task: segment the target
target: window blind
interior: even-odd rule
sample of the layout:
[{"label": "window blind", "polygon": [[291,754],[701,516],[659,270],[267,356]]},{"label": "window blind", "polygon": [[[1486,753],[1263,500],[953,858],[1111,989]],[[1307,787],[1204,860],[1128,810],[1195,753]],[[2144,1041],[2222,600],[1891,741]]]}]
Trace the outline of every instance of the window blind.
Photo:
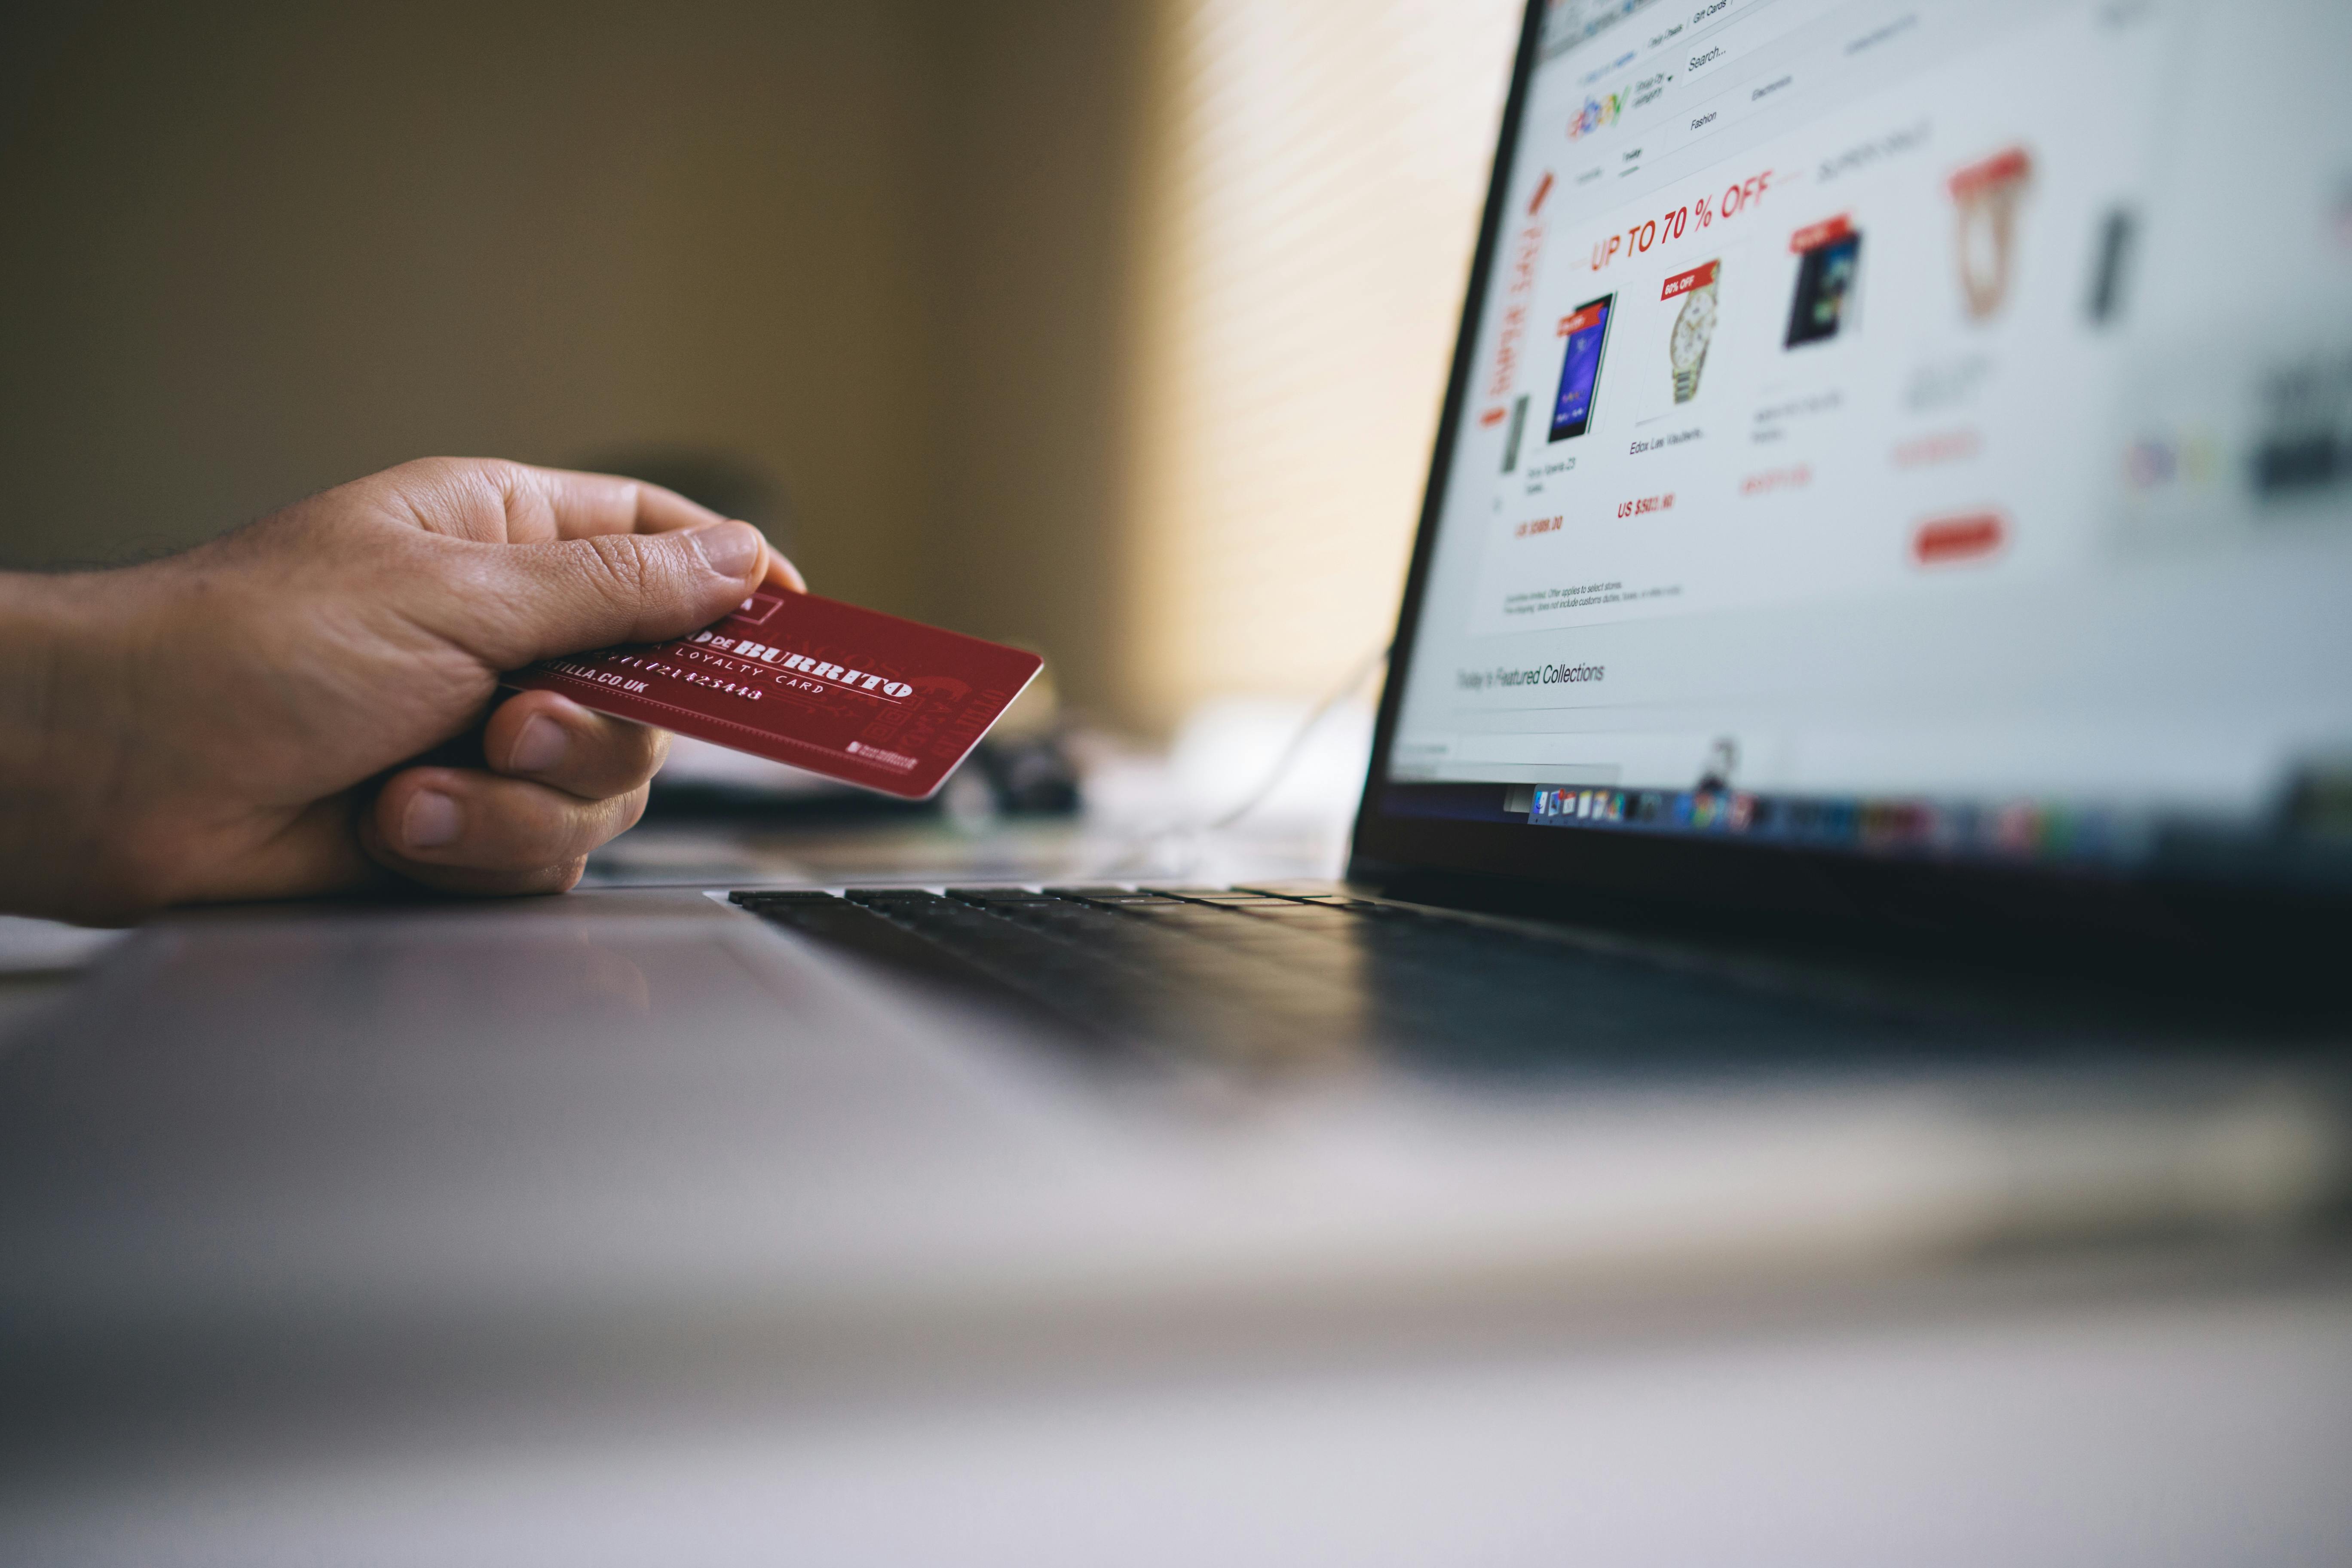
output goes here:
[{"label": "window blind", "polygon": [[1393,622],[1473,247],[1520,8],[1509,0],[1168,0],[1160,20],[1139,226],[1130,408],[1132,689],[1152,721],[1171,723],[1204,697],[1241,693],[1314,694],[1385,637]]}]

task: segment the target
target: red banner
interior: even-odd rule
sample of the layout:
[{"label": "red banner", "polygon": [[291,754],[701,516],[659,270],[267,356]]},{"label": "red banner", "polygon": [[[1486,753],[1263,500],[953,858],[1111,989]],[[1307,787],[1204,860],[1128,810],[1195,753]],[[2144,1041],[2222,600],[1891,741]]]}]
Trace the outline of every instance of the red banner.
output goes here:
[{"label": "red banner", "polygon": [[1661,295],[1662,300],[1670,300],[1698,288],[1705,287],[1716,281],[1720,265],[1718,259],[1666,279]]},{"label": "red banner", "polygon": [[1599,325],[1604,317],[1606,306],[1595,303],[1560,320],[1556,336],[1566,337]]},{"label": "red banner", "polygon": [[1834,217],[1812,224],[1795,231],[1790,239],[1790,251],[1800,254],[1815,249],[1847,237],[1853,232],[1850,214],[1841,214]]},{"label": "red banner", "polygon": [[1958,172],[1949,178],[1949,188],[1953,197],[1964,200],[1990,188],[2022,179],[2031,173],[2031,159],[2024,147],[2012,147]]}]

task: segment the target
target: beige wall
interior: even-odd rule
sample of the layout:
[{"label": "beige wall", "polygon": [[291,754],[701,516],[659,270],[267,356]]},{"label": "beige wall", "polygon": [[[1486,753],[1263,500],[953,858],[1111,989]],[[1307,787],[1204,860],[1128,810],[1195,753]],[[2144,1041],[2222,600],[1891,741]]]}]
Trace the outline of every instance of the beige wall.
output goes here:
[{"label": "beige wall", "polygon": [[936,397],[927,449],[934,476],[931,615],[960,627],[1047,650],[1059,693],[1095,719],[1130,722],[1136,715],[1118,648],[1132,628],[1121,477],[1128,440],[1121,367],[1127,356],[1131,191],[1149,7],[1145,0],[1000,0],[989,5],[950,5],[936,40],[946,54],[939,204],[941,246],[932,276],[940,330],[929,368]]},{"label": "beige wall", "polygon": [[1385,635],[1416,506],[1505,67],[1514,1],[1181,0],[672,0],[667,5],[143,5],[117,0],[0,24],[0,567],[112,562],[192,542],[337,481],[428,452],[497,454],[559,464],[673,444],[729,451],[774,476],[798,514],[794,552],[820,591],[1044,649],[1062,694],[1095,718],[1161,733],[1200,699],[1228,691],[1314,693]]},{"label": "beige wall", "polygon": [[775,474],[796,503],[799,555],[817,586],[849,598],[1045,644],[1073,672],[1094,666],[1109,457],[1106,395],[1121,195],[1121,6],[1031,0],[981,9],[933,0],[858,0],[858,4],[102,6],[15,36],[0,158],[10,217],[0,241],[1,564],[108,562],[191,542],[338,480],[427,452],[492,453],[554,463],[666,442],[730,449]]}]

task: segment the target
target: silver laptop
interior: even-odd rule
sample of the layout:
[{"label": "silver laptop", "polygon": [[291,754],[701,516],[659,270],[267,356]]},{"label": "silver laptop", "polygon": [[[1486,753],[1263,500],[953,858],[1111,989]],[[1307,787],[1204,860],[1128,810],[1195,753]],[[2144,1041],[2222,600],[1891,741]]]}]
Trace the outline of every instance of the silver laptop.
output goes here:
[{"label": "silver laptop", "polygon": [[[0,1055],[0,1533],[45,1561],[378,1561],[409,1525],[439,1560],[768,1560],[671,1488],[657,1552],[607,1439],[745,1463],[726,1436],[770,1419],[1139,1377],[1647,1317],[1928,1279],[2001,1248],[2091,1239],[2293,1234],[2341,1203],[2351,1146],[2338,1093],[2352,837],[2352,121],[2338,108],[2352,11],[2319,3],[2199,7],[2158,0],[1554,0],[1528,7],[1346,879],[1220,887],[719,884],[606,889],[511,905],[302,906],[189,911],[145,928]],[[472,1476],[520,1512],[467,1514]]]}]

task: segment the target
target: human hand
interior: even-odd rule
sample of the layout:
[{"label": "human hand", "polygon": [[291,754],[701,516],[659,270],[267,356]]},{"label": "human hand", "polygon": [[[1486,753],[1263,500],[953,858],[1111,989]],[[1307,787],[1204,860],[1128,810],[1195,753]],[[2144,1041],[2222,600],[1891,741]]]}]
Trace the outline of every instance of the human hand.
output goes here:
[{"label": "human hand", "polygon": [[0,910],[121,923],[173,903],[303,897],[406,880],[453,893],[514,894],[563,890],[576,883],[588,852],[635,823],[669,743],[666,732],[600,715],[552,692],[496,697],[499,674],[560,653],[677,637],[716,620],[763,582],[803,592],[800,575],[747,524],[727,521],[667,490],[626,479],[478,460],[427,458],[334,489],[183,555],[115,572],[0,579]]}]

